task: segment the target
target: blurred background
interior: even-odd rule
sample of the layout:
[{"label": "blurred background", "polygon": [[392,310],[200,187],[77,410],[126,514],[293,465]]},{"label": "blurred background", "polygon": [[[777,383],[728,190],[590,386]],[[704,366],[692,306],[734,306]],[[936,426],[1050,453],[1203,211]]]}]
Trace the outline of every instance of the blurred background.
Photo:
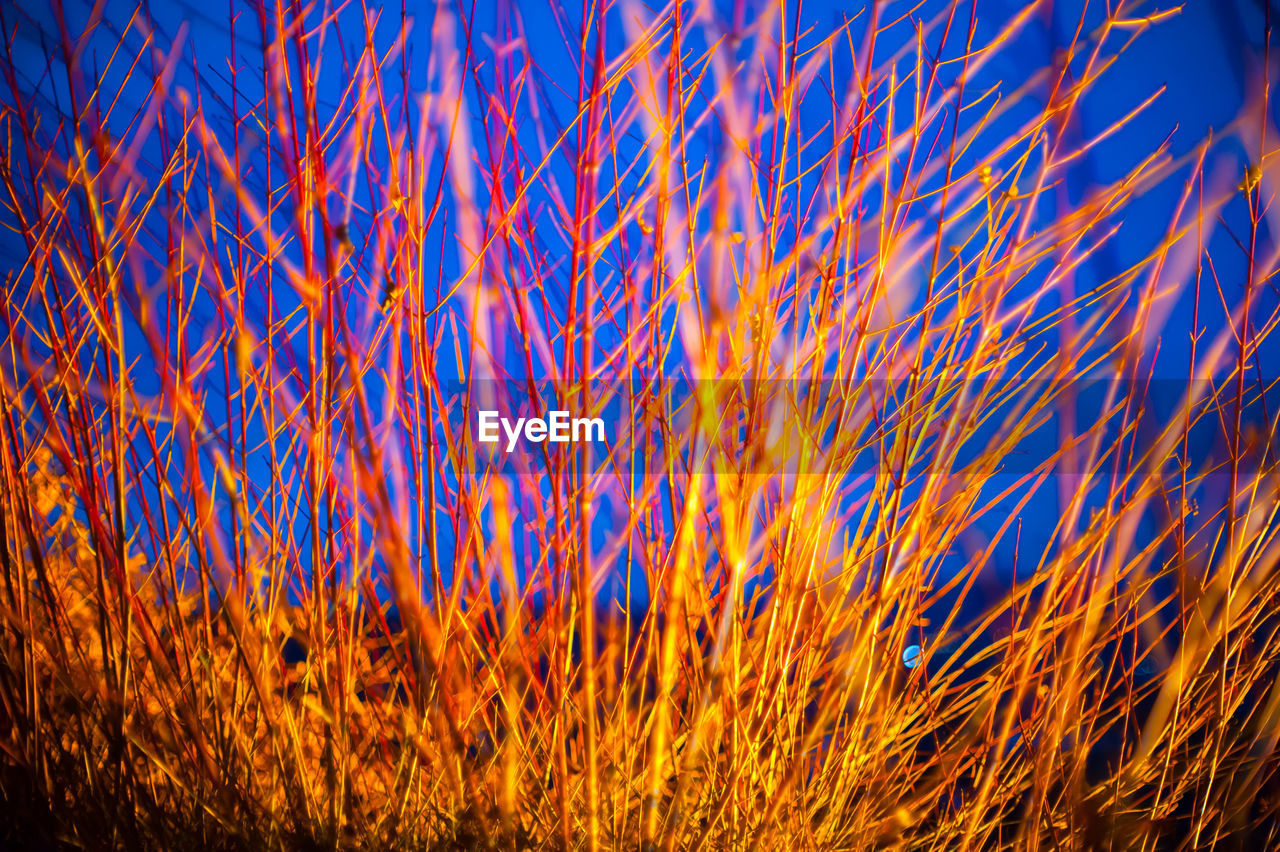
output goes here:
[{"label": "blurred background", "polygon": [[[1163,145],[1178,168],[1170,178],[1139,189],[1120,213],[1115,232],[1059,285],[1059,293],[1082,293],[1124,274],[1162,241],[1199,147],[1208,141],[1205,190],[1214,196],[1242,181],[1267,132],[1275,145],[1274,115],[1263,107],[1259,70],[1265,62],[1267,7],[1263,0],[1189,0],[1178,8],[1172,2],[1126,4],[1129,25],[1107,35],[1108,50],[1122,48],[1062,131],[1069,146],[1097,140],[1061,171],[1036,215],[1045,223],[1101,186],[1118,179]],[[598,12],[589,5],[496,2],[365,4],[323,1],[309,19],[337,18],[316,56],[291,58],[315,63],[317,120],[341,124],[354,49],[343,37],[363,38],[362,18],[378,21],[372,30],[387,58],[383,73],[390,109],[403,111],[411,126],[430,125],[425,137],[400,143],[446,145],[439,123],[422,121],[430,99],[461,91],[457,115],[475,149],[461,163],[478,209],[486,209],[493,186],[484,173],[486,152],[506,144],[486,119],[486,97],[515,72],[536,95],[544,124],[519,123],[514,130],[532,149],[571,124],[578,95],[570,84],[586,79],[579,67],[584,14]],[[0,14],[18,78],[7,81],[37,104],[36,120],[49,127],[73,107],[63,68],[65,43],[55,13],[95,28],[74,50],[106,81],[121,81],[108,125],[128,134],[150,119],[143,108],[157,75],[171,88],[176,111],[200,107],[207,121],[227,123],[262,95],[262,33],[272,28],[273,8],[234,3],[30,2],[6,2]],[[948,55],[954,55],[972,16],[976,43],[1008,38],[1008,46],[972,76],[971,91],[996,90],[1010,107],[991,123],[991,136],[1012,131],[1046,107],[1053,86],[1044,69],[1064,69],[1069,81],[1088,58],[1080,49],[1068,56],[1065,46],[1099,27],[1112,3],[979,1],[960,5]],[[894,67],[909,80],[917,51],[935,51],[950,5],[940,2],[860,4],[812,1],[786,4],[696,3],[686,6],[688,19],[705,23],[684,46],[692,62],[707,48],[704,34],[718,32],[745,57],[769,56],[759,44],[776,36],[753,29],[775,15],[806,51],[834,32],[861,51],[873,20],[880,29],[878,57],[897,49]],[[1151,376],[1170,380],[1166,389],[1175,405],[1187,372],[1197,254],[1186,239],[1163,271],[1156,311],[1163,333],[1144,340]],[[437,292],[467,278],[465,255],[452,245],[467,216],[455,180],[442,172],[429,178],[428,195],[449,183],[440,200],[445,212],[428,238],[440,251],[425,260],[421,286]],[[831,121],[833,91],[849,91],[857,72],[846,52],[835,51],[828,68],[810,78],[798,117],[801,137]],[[1227,304],[1236,304],[1244,290],[1245,252],[1228,247],[1242,240],[1239,212],[1228,209],[1207,224],[1206,243],[1229,246],[1214,255],[1214,276]],[[1059,488],[1044,487],[1019,510],[1021,544],[1035,552],[1044,546],[1062,507]],[[604,54],[620,55],[649,10],[636,3],[611,5],[604,14]],[[714,175],[725,157],[718,111],[708,107],[705,128],[686,148],[694,170]],[[564,355],[552,346],[527,377],[521,351],[495,346],[493,367],[515,381],[548,382]],[[241,189],[265,202],[269,156],[256,142],[258,130],[246,122]],[[563,318],[568,288],[566,263],[543,269],[543,320]],[[958,566],[981,552],[1008,520],[998,511],[976,521],[954,557]],[[1006,593],[1016,541],[1008,534],[993,548],[987,572],[993,596]],[[0,239],[11,289],[24,287],[26,251],[22,236],[7,228]],[[592,540],[605,550],[618,532],[621,505],[603,498],[592,523]],[[359,247],[370,237],[370,207],[329,202]],[[137,149],[141,171],[182,134],[172,121],[164,133],[148,133]],[[610,143],[617,156],[639,163],[646,143],[633,124]],[[367,322],[379,285],[371,274],[364,297],[351,299],[346,310],[355,328]],[[1220,331],[1225,314],[1208,288],[1199,333]],[[923,291],[919,272],[903,272],[901,307],[919,306]],[[191,310],[213,338],[219,312],[213,300],[195,300]],[[549,256],[567,256],[568,236],[551,228],[538,230]],[[443,43],[485,57],[462,70],[438,48]],[[645,602],[648,589],[621,587],[622,562],[608,593]],[[354,198],[372,197],[366,174],[355,172],[345,190]],[[529,205],[540,210],[567,202],[540,188],[532,192]],[[146,348],[139,345],[138,386],[159,392],[159,384],[147,375]],[[505,45],[519,44],[533,62],[504,67]],[[446,359],[435,366],[441,381],[462,379],[465,368]],[[1272,245],[1280,211],[1268,209],[1259,239]],[[209,416],[229,410],[215,382],[208,387]],[[461,352],[476,342],[465,324],[450,329]],[[148,274],[160,275],[165,250],[156,236]],[[910,114],[913,87],[901,87],[894,108]],[[622,339],[604,326],[597,332],[601,352]],[[547,161],[548,174],[571,170],[568,154]],[[298,304],[287,288],[275,287],[281,311]],[[259,289],[246,310],[262,315],[266,291]],[[445,300],[462,311],[467,307],[465,286]],[[1256,415],[1268,429],[1272,414],[1264,394]],[[798,177],[799,197],[812,190],[817,175]],[[270,476],[262,457],[248,460],[248,471]],[[1275,302],[1275,286],[1260,301],[1262,317]],[[452,551],[451,531],[441,530],[436,544]],[[1274,359],[1257,365],[1261,376],[1274,376]],[[1043,283],[1033,271],[1018,286],[1034,288]],[[1141,114],[1112,133],[1114,125],[1141,106]],[[369,144],[385,154],[392,141],[372,139]],[[675,365],[688,356],[675,336]],[[675,312],[662,318],[664,332],[676,326]],[[619,187],[638,183],[634,175],[621,177]],[[666,503],[666,521],[674,521],[675,506]],[[283,230],[289,217],[283,210],[275,215]],[[803,321],[789,329],[803,337]]]}]

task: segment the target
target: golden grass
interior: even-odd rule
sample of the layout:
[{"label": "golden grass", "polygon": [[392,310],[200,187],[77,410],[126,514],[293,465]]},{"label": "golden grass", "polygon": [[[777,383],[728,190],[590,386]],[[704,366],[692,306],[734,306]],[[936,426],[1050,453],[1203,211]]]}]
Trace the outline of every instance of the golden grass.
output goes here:
[{"label": "golden grass", "polygon": [[[35,848],[822,849],[1153,849],[1277,843],[1278,485],[1270,434],[1248,428],[1260,406],[1277,253],[1263,236],[1274,185],[1265,94],[1225,134],[1251,140],[1255,165],[1236,187],[1207,177],[1212,141],[1176,160],[1165,146],[1133,157],[1124,175],[1069,204],[1058,186],[1099,139],[1078,139],[1077,112],[1120,52],[1173,11],[1120,2],[1099,22],[1085,15],[1065,58],[1006,84],[989,76],[1038,9],[980,28],[969,4],[877,7],[831,32],[795,31],[795,9],[776,7],[732,29],[686,5],[555,8],[570,64],[542,69],[513,8],[482,32],[446,4],[410,26],[397,10],[282,4],[234,10],[227,57],[137,15],[117,30],[53,11],[51,83],[21,59],[16,10],[1,11],[6,52],[0,198],[25,254],[5,286],[0,564],[0,782],[11,844]],[[629,416],[605,446],[552,446],[503,470],[475,443],[474,406],[512,404],[506,392]],[[1135,196],[1169,184],[1180,188],[1164,237],[1124,272],[1076,293],[1072,283],[1114,236]],[[1174,417],[1147,408],[1159,337],[1191,335]],[[1090,378],[1103,382],[1105,407],[1095,423],[1062,419]],[[1244,252],[1245,282],[1218,282],[1218,252]],[[429,54],[426,85],[409,82],[406,47]],[[1018,447],[1048,430],[1054,446],[1031,460]],[[1012,579],[994,580],[999,548],[1016,553]],[[1197,428],[1221,437],[1212,454],[1194,450]],[[1143,116],[1144,96],[1104,137]],[[1167,312],[1193,297],[1194,318]]]}]

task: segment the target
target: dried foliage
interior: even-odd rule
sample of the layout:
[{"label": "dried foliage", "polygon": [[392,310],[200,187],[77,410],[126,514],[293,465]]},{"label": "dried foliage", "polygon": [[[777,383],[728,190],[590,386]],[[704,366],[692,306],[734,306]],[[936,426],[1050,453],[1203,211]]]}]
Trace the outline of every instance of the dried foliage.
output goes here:
[{"label": "dried foliage", "polygon": [[[1278,482],[1265,399],[1278,250],[1266,237],[1277,172],[1266,87],[1220,139],[1242,141],[1255,165],[1224,182],[1210,174],[1219,140],[1175,158],[1167,146],[1135,154],[1116,179],[1085,187],[1067,175],[1092,149],[1143,116],[1147,94],[1101,136],[1083,137],[1077,115],[1120,54],[1170,14],[1119,1],[1083,12],[1071,43],[1040,68],[1012,49],[1039,5],[997,22],[978,3],[880,4],[818,32],[786,4],[720,15],[695,4],[420,9],[279,2],[190,11],[192,28],[53,3],[0,6],[5,42],[0,193],[19,259],[6,272],[0,402],[0,782],[10,845],[172,849],[1148,849],[1277,844]],[[504,462],[475,439],[476,406],[516,409],[612,412],[607,445],[555,444]],[[1177,186],[1163,236],[1117,276],[1092,275],[1137,195]],[[1170,378],[1157,353],[1172,338],[1192,342]],[[1094,416],[1069,417],[1091,386],[1102,388]],[[539,58],[548,31],[563,39],[555,66]]]}]

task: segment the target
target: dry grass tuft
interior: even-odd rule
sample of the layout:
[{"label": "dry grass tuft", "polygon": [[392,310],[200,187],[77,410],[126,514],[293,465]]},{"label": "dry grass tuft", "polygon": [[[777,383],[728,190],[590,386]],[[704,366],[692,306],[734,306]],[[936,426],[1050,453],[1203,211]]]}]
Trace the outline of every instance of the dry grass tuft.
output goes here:
[{"label": "dry grass tuft", "polygon": [[[1116,181],[1064,191],[1072,166],[1143,114],[1145,93],[1101,138],[1081,138],[1078,112],[1120,53],[1165,17],[1134,3],[1086,13],[1070,47],[1020,80],[999,81],[1037,4],[1000,23],[966,3],[877,5],[830,31],[796,30],[799,11],[779,5],[727,20],[691,4],[468,11],[281,2],[193,11],[194,25],[66,11],[0,6],[5,41],[0,193],[19,261],[7,272],[0,396],[0,785],[11,846],[173,849],[1173,849],[1277,845],[1280,487],[1264,379],[1278,256],[1265,234],[1276,177],[1265,93],[1221,138],[1247,140],[1255,165],[1240,182],[1213,178],[1217,141],[1175,159],[1167,146],[1133,156]],[[608,444],[545,445],[502,462],[475,439],[476,408],[604,412]],[[1136,197],[1176,186],[1164,236],[1114,277],[1097,274]],[[1192,339],[1170,378],[1159,350]]]}]

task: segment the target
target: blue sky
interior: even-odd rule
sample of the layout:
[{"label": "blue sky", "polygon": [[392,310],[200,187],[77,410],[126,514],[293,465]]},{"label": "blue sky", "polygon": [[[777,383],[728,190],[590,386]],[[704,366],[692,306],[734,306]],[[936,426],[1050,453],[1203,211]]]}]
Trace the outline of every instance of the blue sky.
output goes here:
[{"label": "blue sky", "polygon": [[[1189,154],[1213,130],[1220,136],[1210,159],[1209,173],[1229,182],[1237,180],[1247,161],[1245,144],[1230,129],[1251,95],[1245,81],[1254,78],[1263,41],[1263,5],[1253,0],[1190,0],[1181,13],[1161,22],[1130,45],[1079,109],[1080,138],[1092,138],[1164,85],[1165,91],[1137,120],[1101,144],[1067,172],[1064,192],[1076,201],[1093,186],[1114,180],[1167,137],[1174,158]],[[225,77],[231,46],[228,4],[154,3],[151,8],[162,42],[185,31],[184,62],[174,81],[194,91],[196,72],[203,78],[206,92],[229,97]],[[1121,234],[1079,271],[1077,290],[1112,277],[1145,255],[1164,233],[1183,181],[1173,178],[1135,199],[1124,211]],[[1057,46],[1069,38],[1084,7],[1086,31],[1096,26],[1103,14],[1103,3],[1044,3],[1047,12],[1035,14],[1014,43],[986,69],[984,79],[1015,85],[1052,60]],[[577,74],[560,26],[577,27],[580,11],[567,7],[560,22],[538,3],[520,5],[529,46],[542,72],[547,103],[561,124],[572,109]],[[37,87],[49,113],[66,111],[67,89],[57,77],[44,77],[44,50],[55,47],[49,6],[20,0],[5,15],[5,24],[21,33],[14,51],[27,75],[24,86]],[[1185,293],[1171,311],[1154,370],[1157,376],[1175,378],[1185,374],[1190,293]],[[419,91],[427,85],[433,6],[424,3],[409,14],[414,20],[408,49],[410,88]],[[799,7],[800,30],[828,31],[850,17],[857,42],[867,13],[856,4],[808,2]],[[108,1],[102,26],[85,53],[96,67],[106,66],[116,33],[125,29],[134,5]],[[250,7],[235,6],[237,40],[246,93],[253,95],[258,25]],[[1214,242],[1216,270],[1228,288],[1243,277],[1243,257],[1230,248],[1230,235],[1220,231]],[[494,26],[500,4],[477,4],[473,32],[482,56],[504,36]],[[978,41],[989,37],[1020,5],[1002,0],[978,2]],[[1027,508],[1029,523],[1023,541],[1034,547],[1037,529],[1057,510],[1053,489],[1048,489]],[[339,49],[329,45],[321,81],[339,93],[345,79]],[[141,77],[123,90],[118,114],[129,115],[151,89]],[[0,240],[0,248],[12,269],[20,268],[24,252],[21,241],[7,232]],[[727,27],[735,18],[751,21],[761,7],[721,4],[715,8]],[[340,17],[343,32],[358,35],[360,8],[349,4]],[[820,96],[804,102],[800,123],[823,121]],[[389,46],[400,7],[383,8],[384,24],[379,30]],[[602,511],[593,530],[600,544],[610,539],[612,519]],[[611,50],[619,50],[625,37],[619,20],[610,19],[608,41]],[[436,259],[447,281],[460,273],[449,251]],[[995,576],[1012,562],[1011,542],[996,550]],[[86,20],[89,6],[71,1],[66,7],[73,20]],[[227,114],[211,95],[203,103],[209,115]],[[917,16],[928,19],[942,4],[924,2]],[[472,114],[474,139],[483,139],[479,115]],[[975,525],[993,533],[999,517]],[[134,32],[125,41],[136,51],[142,42]],[[1229,225],[1239,226],[1239,209],[1228,212]],[[885,15],[909,8],[900,3],[888,5]],[[494,67],[491,61],[478,72],[483,82]],[[1163,7],[1147,4],[1140,9],[1147,15]],[[335,108],[321,93],[321,111]],[[909,29],[897,28],[893,37],[909,36]],[[246,174],[246,186],[253,187],[254,174]],[[556,81],[567,93],[555,94]]]}]

